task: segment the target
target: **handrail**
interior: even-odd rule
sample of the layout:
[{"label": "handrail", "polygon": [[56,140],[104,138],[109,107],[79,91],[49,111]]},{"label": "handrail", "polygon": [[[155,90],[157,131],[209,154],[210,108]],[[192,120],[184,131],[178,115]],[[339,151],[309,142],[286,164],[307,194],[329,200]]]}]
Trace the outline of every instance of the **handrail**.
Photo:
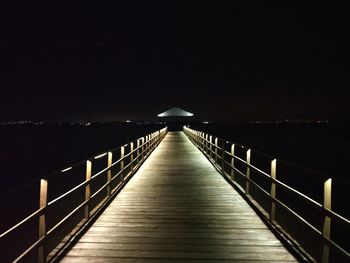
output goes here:
[{"label": "handrail", "polygon": [[[276,211],[276,205],[282,208],[309,228],[321,238],[323,245],[322,258],[322,262],[326,263],[329,262],[330,249],[334,249],[344,256],[349,260],[350,256],[349,252],[331,239],[330,232],[331,222],[337,223],[347,230],[350,230],[350,220],[340,215],[332,210],[330,205],[332,184],[331,177],[324,181],[324,203],[320,204],[305,194],[276,179],[276,171],[277,159],[265,154],[261,153],[265,157],[269,157],[271,162],[271,174],[265,172],[252,164],[250,160],[251,154],[251,149],[241,145],[237,145],[246,150],[247,158],[245,160],[236,155],[234,149],[237,144],[217,138],[213,141],[213,136],[197,130],[184,126],[184,132],[190,139],[228,180],[236,186],[238,190],[250,200],[253,199],[252,205],[254,205],[270,225],[271,224],[276,230],[281,228],[275,215]],[[276,197],[276,188],[282,188],[285,192],[293,195],[303,202],[309,207],[316,210],[322,214],[323,224],[323,229],[320,230],[294,210],[286,204]],[[270,201],[270,212],[263,209],[258,200],[251,195],[249,185],[250,183],[255,186],[257,190],[263,193]],[[258,183],[254,181],[250,175],[250,170],[254,170],[259,177],[266,179],[270,182],[270,193],[261,187]],[[238,183],[236,179],[235,174],[239,175],[244,178],[246,186],[244,190]],[[246,174],[240,171],[235,164],[236,159],[246,168]],[[310,261],[316,260],[306,251],[300,251]],[[231,152],[225,151],[225,144],[231,145]],[[294,240],[289,240],[289,242],[294,243]],[[226,168],[231,172],[227,173]],[[284,160],[284,164],[289,163]],[[220,145],[217,143],[220,139]],[[254,150],[254,153],[260,153]],[[225,159],[232,160],[229,162]],[[282,230],[287,233],[285,229]],[[255,203],[259,204],[259,207]]]},{"label": "handrail", "polygon": [[[83,228],[88,219],[94,216],[96,212],[90,206],[92,200],[105,189],[108,188],[105,197],[94,207],[103,206],[113,197],[117,190],[121,188],[136,171],[167,134],[167,127],[148,134],[129,143],[83,161],[78,162],[63,170],[52,174],[47,178],[41,180],[40,191],[40,205],[38,209],[22,220],[7,230],[0,234],[0,240],[4,240],[15,231],[20,229],[29,222],[36,219],[39,220],[39,235],[35,242],[31,244],[19,255],[17,255],[13,262],[22,262],[35,251],[38,253],[37,262],[42,263],[50,262],[53,259],[48,257],[51,251],[47,251],[46,245],[48,238],[68,220],[79,211],[85,208],[85,217],[81,220],[79,229]],[[69,171],[82,164],[86,164],[86,180],[73,187],[54,199],[49,201],[47,200],[48,194],[48,190],[47,186],[50,180],[63,172]],[[85,187],[85,199],[68,213],[60,218],[57,224],[48,229],[45,218],[47,210],[71,194]],[[92,175],[91,171],[94,160],[101,158],[108,155],[108,162],[106,167]],[[101,186],[91,195],[90,190],[91,185],[95,179],[107,173],[107,181]],[[118,151],[119,159],[113,162],[112,158],[114,153]],[[111,186],[119,177],[121,179],[113,189],[109,189]],[[118,172],[112,176],[112,168],[118,168]],[[125,153],[125,149],[128,144],[130,149],[128,153]],[[76,229],[75,233],[80,231]],[[136,147],[133,146],[136,142]]]}]

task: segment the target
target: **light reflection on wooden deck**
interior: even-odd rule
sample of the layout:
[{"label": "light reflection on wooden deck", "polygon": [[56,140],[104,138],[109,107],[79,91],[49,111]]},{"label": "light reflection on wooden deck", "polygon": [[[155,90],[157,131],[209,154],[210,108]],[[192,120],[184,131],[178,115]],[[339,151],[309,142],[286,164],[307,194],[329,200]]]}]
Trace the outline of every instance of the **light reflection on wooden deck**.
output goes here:
[{"label": "light reflection on wooden deck", "polygon": [[61,261],[65,263],[84,262],[230,262],[272,262],[296,262],[295,258],[287,251],[250,207],[233,188],[229,185],[204,156],[188,139],[182,132],[169,132],[167,136],[130,181],[88,231],[79,240]]}]

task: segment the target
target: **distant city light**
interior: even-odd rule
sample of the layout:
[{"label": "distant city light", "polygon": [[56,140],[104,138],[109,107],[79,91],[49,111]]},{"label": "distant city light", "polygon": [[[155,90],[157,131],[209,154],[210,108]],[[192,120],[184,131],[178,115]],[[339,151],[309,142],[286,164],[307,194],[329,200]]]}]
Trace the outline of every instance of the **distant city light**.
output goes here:
[{"label": "distant city light", "polygon": [[201,123],[205,124],[209,124],[209,122],[208,121],[204,121]]}]

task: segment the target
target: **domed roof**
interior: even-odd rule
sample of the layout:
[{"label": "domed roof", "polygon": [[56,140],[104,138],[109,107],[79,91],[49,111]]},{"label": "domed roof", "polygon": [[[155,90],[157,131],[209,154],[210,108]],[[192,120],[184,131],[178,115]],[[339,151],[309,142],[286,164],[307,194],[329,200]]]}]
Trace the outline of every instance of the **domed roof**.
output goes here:
[{"label": "domed roof", "polygon": [[190,117],[194,115],[195,114],[186,111],[182,109],[177,107],[174,107],[170,109],[157,115],[159,117]]}]

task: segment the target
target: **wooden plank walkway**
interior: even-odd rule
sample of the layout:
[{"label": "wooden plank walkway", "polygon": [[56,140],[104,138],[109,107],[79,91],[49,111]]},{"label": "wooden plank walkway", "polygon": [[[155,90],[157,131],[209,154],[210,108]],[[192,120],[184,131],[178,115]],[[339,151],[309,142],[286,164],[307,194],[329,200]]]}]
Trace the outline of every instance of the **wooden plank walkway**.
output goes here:
[{"label": "wooden plank walkway", "polygon": [[200,151],[196,148],[182,132],[169,132],[157,149],[153,152],[140,169],[92,226],[80,239],[61,261],[62,263],[91,262],[97,263],[104,262],[233,262],[296,262],[295,258],[287,251],[250,207],[213,167]]}]

